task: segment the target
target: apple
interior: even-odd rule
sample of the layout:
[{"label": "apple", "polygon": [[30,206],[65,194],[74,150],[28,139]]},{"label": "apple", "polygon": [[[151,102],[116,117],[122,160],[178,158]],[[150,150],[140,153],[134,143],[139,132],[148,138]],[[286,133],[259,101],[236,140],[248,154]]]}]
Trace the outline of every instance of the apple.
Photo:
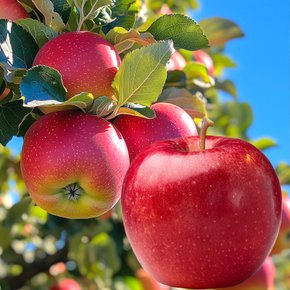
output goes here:
[{"label": "apple", "polygon": [[143,290],[170,290],[170,287],[165,285],[161,284],[152,278],[145,270],[141,268],[136,271],[136,276],[142,284]]},{"label": "apple", "polygon": [[66,270],[66,264],[63,262],[58,262],[56,263],[51,266],[50,266],[49,270],[49,274],[53,276],[56,276],[66,272],[67,268]]},{"label": "apple", "polygon": [[62,76],[63,82],[68,92],[67,97],[69,98],[82,92],[87,92],[92,93],[95,97],[104,96],[112,97],[113,91],[111,85],[115,75],[117,73],[120,63],[119,55],[113,46],[99,35],[93,32],[82,31],[78,32],[68,32],[54,38],[48,42],[40,49],[35,58],[33,65],[45,65],[53,68],[59,71]]},{"label": "apple", "polygon": [[[225,288],[223,290],[274,290],[275,267],[271,257],[268,257],[259,270],[250,278],[244,282],[238,285],[233,287]],[[216,290],[222,290],[221,288],[220,288]]]},{"label": "apple", "polygon": [[213,76],[214,74],[214,64],[212,59],[207,53],[202,50],[196,50],[198,51],[193,51],[193,55],[196,61],[205,65],[208,71],[209,75]]},{"label": "apple", "polygon": [[197,129],[191,117],[181,108],[175,105],[167,103],[156,103],[150,107],[156,112],[156,117],[152,119],[147,119],[139,117],[127,115],[121,115],[112,120],[113,125],[120,131],[126,143],[129,152],[130,160],[133,160],[135,156],[148,146],[157,141],[180,137],[191,135],[197,135]]},{"label": "apple", "polygon": [[99,117],[76,111],[62,111],[48,114],[43,116],[30,127],[25,136],[21,157],[21,171],[28,190],[34,202],[49,213],[62,217],[71,218],[92,218],[102,215],[114,206],[120,197],[123,180],[129,165],[129,158],[126,145],[120,133],[107,121]]},{"label": "apple", "polygon": [[79,284],[74,280],[69,278],[66,278],[60,281],[56,284],[50,287],[50,290],[82,290]]},{"label": "apple", "polygon": [[269,254],[277,236],[281,219],[281,191],[279,181],[274,169],[266,157],[252,145],[239,139],[216,136],[209,136],[205,139],[197,136],[192,136],[162,141],[152,145],[139,154],[133,161],[125,177],[121,198],[124,226],[129,241],[142,267],[147,272],[160,283],[174,287],[199,289],[204,288],[217,288],[234,286],[244,281],[256,272]]},{"label": "apple", "polygon": [[281,253],[282,251],[286,249],[290,249],[290,198],[286,196],[283,196],[282,203],[282,220],[281,225],[277,239],[271,253],[272,255]]},{"label": "apple", "polygon": [[1,6],[0,13],[0,19],[7,19],[13,21],[24,18],[29,18],[29,15],[24,8],[18,1],[14,0],[0,0],[0,8]]},{"label": "apple", "polygon": [[167,71],[172,71],[177,70],[182,71],[186,65],[187,64],[186,61],[182,55],[177,51],[175,51],[172,55],[168,63],[167,64]]},{"label": "apple", "polygon": [[160,12],[159,10],[159,14],[164,15],[168,15],[173,14],[173,12],[169,7],[167,4],[163,4],[161,7]]}]

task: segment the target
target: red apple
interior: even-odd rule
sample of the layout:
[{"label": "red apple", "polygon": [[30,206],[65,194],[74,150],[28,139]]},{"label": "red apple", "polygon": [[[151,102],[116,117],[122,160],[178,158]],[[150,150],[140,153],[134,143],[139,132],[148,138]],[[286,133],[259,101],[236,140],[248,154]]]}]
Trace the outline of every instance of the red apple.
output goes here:
[{"label": "red apple", "polygon": [[79,284],[74,280],[69,278],[65,278],[56,284],[50,287],[50,290],[82,290]]},{"label": "red apple", "polygon": [[214,74],[214,64],[212,58],[205,52],[201,50],[198,50],[193,52],[193,55],[196,61],[205,65],[208,71],[209,75],[213,76]]},{"label": "red apple", "polygon": [[186,65],[186,61],[182,55],[177,51],[175,51],[172,55],[168,63],[167,64],[167,69],[168,71],[172,71],[177,70],[182,71]]},{"label": "red apple", "polygon": [[155,110],[156,116],[154,119],[148,119],[127,115],[120,115],[112,121],[114,125],[121,133],[127,145],[131,161],[139,153],[148,146],[157,141],[180,137],[192,135],[197,135],[196,127],[191,117],[181,108],[175,105],[167,103],[156,103],[150,107]]},{"label": "red apple", "polygon": [[131,246],[143,268],[162,284],[184,288],[216,288],[233,286],[242,282],[255,273],[262,264],[271,250],[277,235],[281,219],[281,191],[279,182],[273,167],[264,155],[252,145],[242,140],[215,136],[207,136],[204,150],[199,147],[200,138],[195,136],[157,142],[139,154],[131,164],[125,179],[121,196],[124,226]]},{"label": "red apple", "polygon": [[161,284],[152,278],[145,270],[141,268],[136,271],[136,276],[139,280],[141,283],[143,287],[143,290],[170,290],[170,287],[165,285]]},{"label": "red apple", "polygon": [[270,290],[274,290],[275,267],[273,262],[271,258],[269,257],[268,257],[260,269],[250,278],[244,282],[236,286],[227,288],[217,288],[220,290]]},{"label": "red apple", "polygon": [[113,90],[111,86],[112,82],[120,64],[120,59],[118,54],[113,46],[99,35],[95,33],[84,31],[79,32],[70,32],[64,33],[48,42],[40,49],[35,58],[33,65],[46,65],[58,70],[62,76],[64,84],[68,91],[68,98],[73,96],[82,92],[87,92],[92,93],[95,97],[102,96],[107,96],[111,97],[113,94]]},{"label": "red apple", "polygon": [[290,249],[290,198],[286,196],[282,198],[282,220],[281,225],[277,239],[273,248],[271,254],[278,254],[282,252],[282,251],[286,249]]},{"label": "red apple", "polygon": [[129,158],[125,142],[119,132],[107,121],[99,117],[76,111],[62,111],[48,114],[42,117],[31,126],[25,136],[21,158],[21,171],[28,190],[34,202],[49,213],[66,218],[90,218],[99,216],[112,208],[119,199],[123,180],[129,165]]},{"label": "red apple", "polygon": [[0,0],[0,19],[7,19],[13,21],[24,18],[28,18],[30,16],[29,15],[24,8],[18,1],[14,0]]},{"label": "red apple", "polygon": [[167,4],[163,4],[159,12],[159,14],[164,15],[169,15],[174,13],[172,11]]}]

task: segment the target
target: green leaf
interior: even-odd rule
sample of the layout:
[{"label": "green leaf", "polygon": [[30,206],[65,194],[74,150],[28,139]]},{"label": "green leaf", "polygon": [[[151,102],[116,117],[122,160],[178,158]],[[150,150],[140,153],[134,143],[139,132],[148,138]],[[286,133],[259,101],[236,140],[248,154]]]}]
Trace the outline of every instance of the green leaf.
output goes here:
[{"label": "green leaf", "polygon": [[116,115],[120,115],[122,114],[129,115],[146,118],[149,119],[155,118],[156,116],[155,112],[151,108],[134,104],[129,104],[127,103],[125,107],[120,107],[117,112]]},{"label": "green leaf", "polygon": [[122,27],[115,27],[109,31],[106,35],[105,39],[113,45],[122,41],[128,38],[129,35],[135,36],[136,34],[138,35],[140,34],[136,31],[135,30],[129,31]]},{"label": "green leaf", "polygon": [[143,290],[144,288],[142,285],[142,284],[139,279],[134,277],[128,276],[125,276],[121,277],[117,277],[114,281],[114,289],[117,290]]},{"label": "green leaf", "polygon": [[92,106],[94,100],[94,96],[90,93],[83,93],[76,95],[67,100],[63,102],[58,101],[54,100],[35,100],[28,103],[23,106],[32,108],[37,107],[43,111],[41,112],[48,113],[58,111],[62,111],[75,109],[78,108],[82,110],[84,112],[86,112],[86,109]]},{"label": "green leaf", "polygon": [[262,138],[261,138],[257,140],[251,140],[250,143],[254,145],[254,146],[260,150],[264,150],[277,146],[276,140],[275,142],[272,138],[264,137]]},{"label": "green leaf", "polygon": [[22,100],[18,100],[18,101],[6,103],[7,104],[0,105],[0,143],[4,146],[10,141],[12,137],[17,135],[19,131],[19,128],[21,124],[29,114],[30,114],[31,110],[30,108],[24,108],[23,106],[23,102]]},{"label": "green leaf", "polygon": [[65,25],[61,17],[54,9],[54,4],[49,0],[32,0],[32,1],[36,7],[43,15],[45,19],[45,24],[52,28],[53,29],[58,32],[62,31],[65,27]]},{"label": "green leaf", "polygon": [[224,45],[230,40],[244,36],[244,34],[238,25],[232,21],[227,19],[216,17],[212,17],[214,18],[205,19],[200,22],[201,27],[203,28],[204,32],[209,40],[210,45],[213,46],[222,46]]},{"label": "green leaf", "polygon": [[280,162],[277,167],[276,170],[277,173],[280,181],[281,185],[290,185],[290,165],[284,162]]},{"label": "green leaf", "polygon": [[17,71],[24,71],[31,67],[35,56],[39,49],[35,41],[31,35],[23,28],[21,26],[6,20],[0,19],[0,65],[4,71],[5,78],[8,82],[12,82],[14,76]]},{"label": "green leaf", "polygon": [[47,66],[34,66],[33,68],[29,69],[27,73],[23,78],[20,87],[21,94],[25,97],[25,106],[34,101],[49,101],[53,100],[55,101],[62,102],[66,100],[66,90],[62,83],[62,79],[60,73],[56,70]]},{"label": "green leaf", "polygon": [[51,28],[44,24],[36,20],[29,18],[25,18],[27,19],[21,19],[16,22],[19,25],[32,35],[35,41],[38,45],[40,47],[41,47],[49,40],[57,36],[59,34]]},{"label": "green leaf", "polygon": [[189,50],[196,50],[208,47],[208,41],[201,28],[195,21],[188,17],[180,14],[174,14],[170,15],[164,15],[154,21],[147,31],[151,33],[155,38],[157,40],[166,40],[170,39],[173,40],[175,48],[181,48]]},{"label": "green leaf", "polygon": [[134,26],[139,9],[135,4],[136,0],[115,0],[113,5],[111,5],[111,12],[112,10],[111,17],[115,20],[108,24],[103,28],[105,32],[109,32],[112,28],[117,27],[122,27],[128,30],[132,28]]},{"label": "green leaf", "polygon": [[20,125],[19,124],[19,129],[17,135],[19,137],[24,137],[27,131],[31,126],[37,119],[40,116],[31,112],[31,113],[26,116],[25,117],[22,121]]},{"label": "green leaf", "polygon": [[228,93],[234,97],[237,98],[238,95],[236,86],[235,85],[232,81],[228,80],[218,81],[220,80],[216,81],[215,87],[218,89],[220,89],[227,93]]},{"label": "green leaf", "polygon": [[230,57],[220,53],[214,53],[212,56],[213,61],[214,63],[214,67],[215,75],[219,76],[222,75],[225,68],[232,68],[236,67],[236,65],[235,63]]},{"label": "green leaf", "polygon": [[5,226],[11,226],[18,222],[20,222],[22,219],[23,214],[28,212],[29,208],[31,204],[31,198],[29,197],[25,197],[17,203],[10,208],[6,217],[5,222]]},{"label": "green leaf", "polygon": [[106,40],[107,40],[112,44],[114,45],[119,54],[129,50],[132,50],[155,43],[156,43],[156,41],[150,33],[146,33],[140,34],[138,31],[134,30],[127,31],[127,30],[121,27],[116,27],[109,31],[109,32],[106,36]]},{"label": "green leaf", "polygon": [[71,10],[71,8],[69,4],[66,0],[49,0],[53,3],[54,7],[54,11],[59,14],[62,18],[63,22],[66,23],[68,22]]},{"label": "green leaf", "polygon": [[180,89],[176,88],[168,88],[163,91],[161,95],[158,99],[158,102],[165,102],[173,104],[178,106],[184,109],[192,118],[196,119],[197,122],[204,117],[207,116],[206,104],[206,100],[199,94],[194,95],[187,90],[183,88]]},{"label": "green leaf", "polygon": [[184,68],[184,70],[183,70],[189,80],[193,80],[198,78],[202,80],[206,83],[212,85],[213,85],[213,79],[210,78],[208,72],[208,71],[205,65],[197,62],[189,62]]},{"label": "green leaf", "polygon": [[114,1],[110,0],[97,0],[99,1],[93,0],[74,0],[74,4],[76,5],[78,12],[79,10],[80,15],[84,16],[88,19],[92,19],[96,17],[97,17],[101,10],[102,9],[106,6],[110,5]]},{"label": "green leaf", "polygon": [[0,223],[0,235],[2,238],[0,240],[0,247],[3,249],[8,248],[6,247],[10,246],[12,238],[10,233],[10,229],[5,227],[3,227]]},{"label": "green leaf", "polygon": [[154,101],[156,101],[161,92],[167,76],[166,65],[170,58],[173,52],[172,41],[162,41],[155,44],[147,46],[129,53],[124,57],[119,70],[115,77],[112,85],[116,93],[118,100],[118,105],[121,106],[127,103],[134,103],[149,107]]},{"label": "green leaf", "polygon": [[94,100],[92,105],[89,111],[89,113],[100,116],[100,117],[104,117],[108,115],[113,111],[116,106],[116,102],[115,102],[111,99],[105,96],[100,96],[102,97],[99,97]]}]

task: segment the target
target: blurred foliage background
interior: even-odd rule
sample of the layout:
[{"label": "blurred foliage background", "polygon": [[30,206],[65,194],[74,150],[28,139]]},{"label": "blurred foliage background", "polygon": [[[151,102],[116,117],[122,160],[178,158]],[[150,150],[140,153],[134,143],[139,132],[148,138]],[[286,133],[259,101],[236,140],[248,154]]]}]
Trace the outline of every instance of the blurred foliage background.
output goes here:
[{"label": "blurred foliage background", "polygon": [[[140,277],[138,270],[140,266],[131,249],[125,234],[122,222],[122,216],[119,204],[110,212],[99,218],[86,220],[68,220],[50,215],[32,203],[21,177],[19,162],[19,156],[13,155],[10,149],[0,145],[0,290],[27,289],[46,290],[64,277],[73,279],[79,283],[83,289],[148,290]],[[200,23],[210,42],[211,47],[204,51],[213,59],[214,69],[213,74],[204,73],[204,66],[192,65],[192,53],[184,50],[179,51],[187,61],[187,67],[182,71],[169,71],[167,81],[159,101],[173,102],[174,97],[178,96],[184,100],[183,106],[189,111],[195,109],[194,118],[199,123],[198,112],[206,112],[215,123],[214,127],[210,129],[210,134],[217,134],[241,138],[249,141],[262,150],[275,146],[275,142],[268,137],[250,141],[247,133],[253,121],[253,113],[251,107],[248,103],[239,101],[238,90],[233,82],[224,76],[227,69],[236,67],[235,61],[223,52],[228,42],[244,35],[241,28],[233,20],[216,17],[209,19],[204,19]],[[169,8],[172,12],[187,13],[198,8],[199,4],[196,0],[179,1],[162,1],[156,0],[136,1],[134,8],[128,10],[128,4],[135,1],[116,0],[115,14],[123,11],[129,21],[124,21],[117,24],[126,27],[148,27],[162,12],[166,14]],[[273,257],[276,267],[276,290],[290,290],[290,251],[286,250]],[[282,184],[290,184],[290,164],[280,163],[276,169]],[[229,96],[226,100],[221,97],[221,91]],[[188,101],[187,94],[191,94],[191,101]]]}]

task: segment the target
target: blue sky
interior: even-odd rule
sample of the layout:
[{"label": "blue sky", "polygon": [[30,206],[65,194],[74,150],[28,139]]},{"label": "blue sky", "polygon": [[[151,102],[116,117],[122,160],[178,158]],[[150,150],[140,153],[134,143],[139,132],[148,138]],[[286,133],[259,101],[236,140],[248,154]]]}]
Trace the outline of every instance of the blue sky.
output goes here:
[{"label": "blue sky", "polygon": [[230,55],[238,65],[238,68],[232,69],[227,71],[227,76],[234,81],[238,89],[240,100],[249,102],[254,112],[254,121],[252,126],[249,131],[249,136],[254,139],[264,136],[270,136],[278,142],[278,146],[264,152],[275,166],[279,161],[285,161],[290,164],[290,35],[289,31],[290,25],[290,1],[284,0],[275,2],[268,0],[261,1],[245,0],[221,0],[217,1],[207,0],[200,0],[201,8],[192,14],[193,18],[198,21],[204,18],[216,16],[227,18],[232,20],[240,26],[246,35],[245,37],[231,42],[227,45],[226,53]]}]

